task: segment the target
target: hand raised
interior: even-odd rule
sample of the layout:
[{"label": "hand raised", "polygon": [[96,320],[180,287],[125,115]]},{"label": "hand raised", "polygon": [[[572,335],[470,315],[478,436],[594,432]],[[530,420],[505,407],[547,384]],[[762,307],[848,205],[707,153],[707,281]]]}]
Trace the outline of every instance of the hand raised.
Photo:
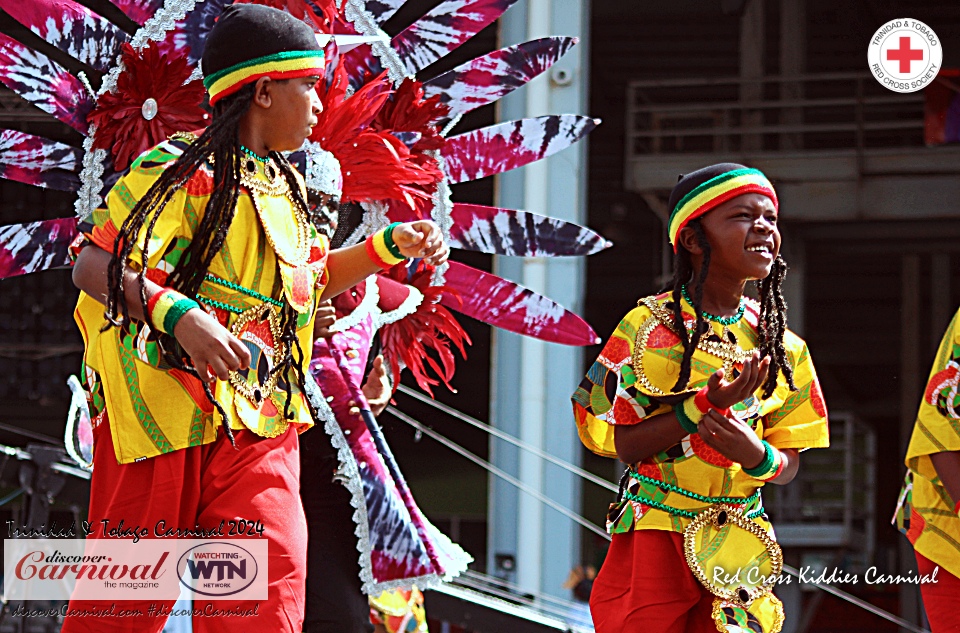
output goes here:
[{"label": "hand raised", "polygon": [[708,383],[709,391],[707,397],[711,404],[720,409],[725,409],[750,397],[763,383],[767,377],[770,361],[769,356],[760,360],[759,352],[755,351],[745,362],[739,376],[729,382],[724,380],[725,373],[723,367],[710,376]]},{"label": "hand raised", "polygon": [[332,304],[331,300],[328,299],[319,303],[315,314],[314,331],[314,339],[321,338],[326,338],[334,334],[329,330],[336,323],[336,311]]},{"label": "hand raised", "polygon": [[374,360],[372,370],[368,375],[362,387],[362,392],[367,401],[374,416],[379,415],[386,407],[392,395],[392,387],[387,373],[387,369],[382,355],[378,355]]},{"label": "hand raised", "polygon": [[449,255],[449,248],[445,243],[440,229],[434,222],[427,220],[423,220],[401,224],[393,229],[392,236],[394,242],[405,257],[412,258],[423,258],[430,265],[437,266],[445,262]]},{"label": "hand raised", "polygon": [[186,312],[177,323],[174,329],[174,335],[180,345],[190,358],[201,379],[210,383],[216,378],[225,381],[229,379],[229,372],[248,368],[251,361],[250,352],[242,342],[225,328],[213,317],[200,308],[195,308]]}]

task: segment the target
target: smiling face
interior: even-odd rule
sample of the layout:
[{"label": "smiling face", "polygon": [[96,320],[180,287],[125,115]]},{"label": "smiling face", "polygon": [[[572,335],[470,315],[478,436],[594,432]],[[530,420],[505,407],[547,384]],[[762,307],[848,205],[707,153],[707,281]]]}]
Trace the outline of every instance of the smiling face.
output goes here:
[{"label": "smiling face", "polygon": [[294,151],[300,148],[318,121],[318,116],[323,108],[315,89],[319,76],[282,80],[260,79],[253,103],[262,107],[260,133],[268,149],[277,152]]},{"label": "smiling face", "polygon": [[[764,195],[756,193],[749,193],[734,198],[720,205],[702,216],[701,224],[711,248],[710,274],[720,274],[745,280],[763,279],[769,274],[774,261],[779,253],[781,239],[777,223],[778,212],[771,199]],[[700,254],[693,229],[683,228],[680,242],[695,255]]]}]

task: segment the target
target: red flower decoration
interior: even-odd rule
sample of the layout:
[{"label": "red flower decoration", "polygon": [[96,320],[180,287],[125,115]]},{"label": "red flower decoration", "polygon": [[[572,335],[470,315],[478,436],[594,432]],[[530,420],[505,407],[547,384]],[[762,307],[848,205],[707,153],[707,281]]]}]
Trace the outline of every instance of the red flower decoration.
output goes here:
[{"label": "red flower decoration", "polygon": [[[174,57],[161,52],[152,44],[138,52],[128,44],[123,45],[122,60],[125,70],[120,74],[115,91],[101,95],[93,112],[89,115],[88,120],[97,126],[93,147],[108,150],[113,156],[115,170],[125,170],[137,156],[177,132],[190,131],[205,127],[205,112],[201,106],[205,97],[205,90],[200,79],[185,83],[193,71],[185,57]],[[144,115],[144,104],[150,98],[156,102],[156,114],[149,121]]]}]

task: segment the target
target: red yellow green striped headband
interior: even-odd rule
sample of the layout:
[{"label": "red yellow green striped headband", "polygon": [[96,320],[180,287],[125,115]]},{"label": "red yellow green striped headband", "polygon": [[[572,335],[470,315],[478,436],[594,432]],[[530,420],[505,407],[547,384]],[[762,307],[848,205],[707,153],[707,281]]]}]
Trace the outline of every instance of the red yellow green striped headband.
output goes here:
[{"label": "red yellow green striped headband", "polygon": [[668,230],[669,240],[676,253],[679,231],[692,220],[705,214],[722,203],[741,195],[749,193],[758,193],[771,198],[775,208],[778,208],[778,200],[773,186],[760,170],[745,168],[723,173],[697,186],[678,202],[669,219]]},{"label": "red yellow green striped headband", "polygon": [[324,50],[307,50],[305,51],[286,51],[256,58],[239,63],[205,77],[203,81],[209,95],[209,102],[211,106],[221,99],[234,93],[245,85],[255,82],[263,76],[278,80],[306,77],[315,75],[322,76],[324,67]]}]

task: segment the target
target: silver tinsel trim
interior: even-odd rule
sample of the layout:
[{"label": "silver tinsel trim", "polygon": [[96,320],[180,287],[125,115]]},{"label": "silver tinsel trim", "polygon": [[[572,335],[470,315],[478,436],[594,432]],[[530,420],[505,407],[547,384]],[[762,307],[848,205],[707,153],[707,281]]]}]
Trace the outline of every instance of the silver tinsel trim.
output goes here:
[{"label": "silver tinsel trim", "polygon": [[343,247],[350,246],[359,243],[377,231],[389,225],[390,221],[386,214],[387,210],[386,204],[375,202],[369,203],[361,203],[361,207],[364,211],[362,222],[355,230],[345,241]]},{"label": "silver tinsel trim", "polygon": [[[437,223],[445,240],[449,243],[450,235],[450,230],[453,224],[452,215],[453,204],[452,199],[452,192],[447,175],[447,168],[444,158],[437,149],[429,153],[434,156],[444,177],[439,183],[433,198],[434,206],[430,216]],[[445,284],[444,274],[449,265],[445,263],[434,269],[431,285],[441,286]]]},{"label": "silver tinsel trim", "polygon": [[381,62],[388,73],[388,78],[397,86],[407,75],[411,75],[397,53],[389,44],[389,38],[371,14],[365,10],[365,2],[361,0],[346,0],[344,15],[353,25],[361,35],[370,36],[376,36],[382,39],[371,44],[372,52]]},{"label": "silver tinsel trim", "polygon": [[93,150],[92,146],[96,128],[91,124],[88,135],[84,140],[83,145],[84,153],[80,178],[81,185],[75,205],[75,212],[80,221],[88,218],[101,203],[100,193],[103,187],[102,177],[104,170],[104,162],[107,157],[107,152],[102,149]]},{"label": "silver tinsel trim", "polygon": [[343,181],[340,163],[332,153],[323,149],[319,143],[307,140],[302,147],[306,155],[306,175],[305,182],[308,189],[329,195],[339,197],[342,193]]}]

